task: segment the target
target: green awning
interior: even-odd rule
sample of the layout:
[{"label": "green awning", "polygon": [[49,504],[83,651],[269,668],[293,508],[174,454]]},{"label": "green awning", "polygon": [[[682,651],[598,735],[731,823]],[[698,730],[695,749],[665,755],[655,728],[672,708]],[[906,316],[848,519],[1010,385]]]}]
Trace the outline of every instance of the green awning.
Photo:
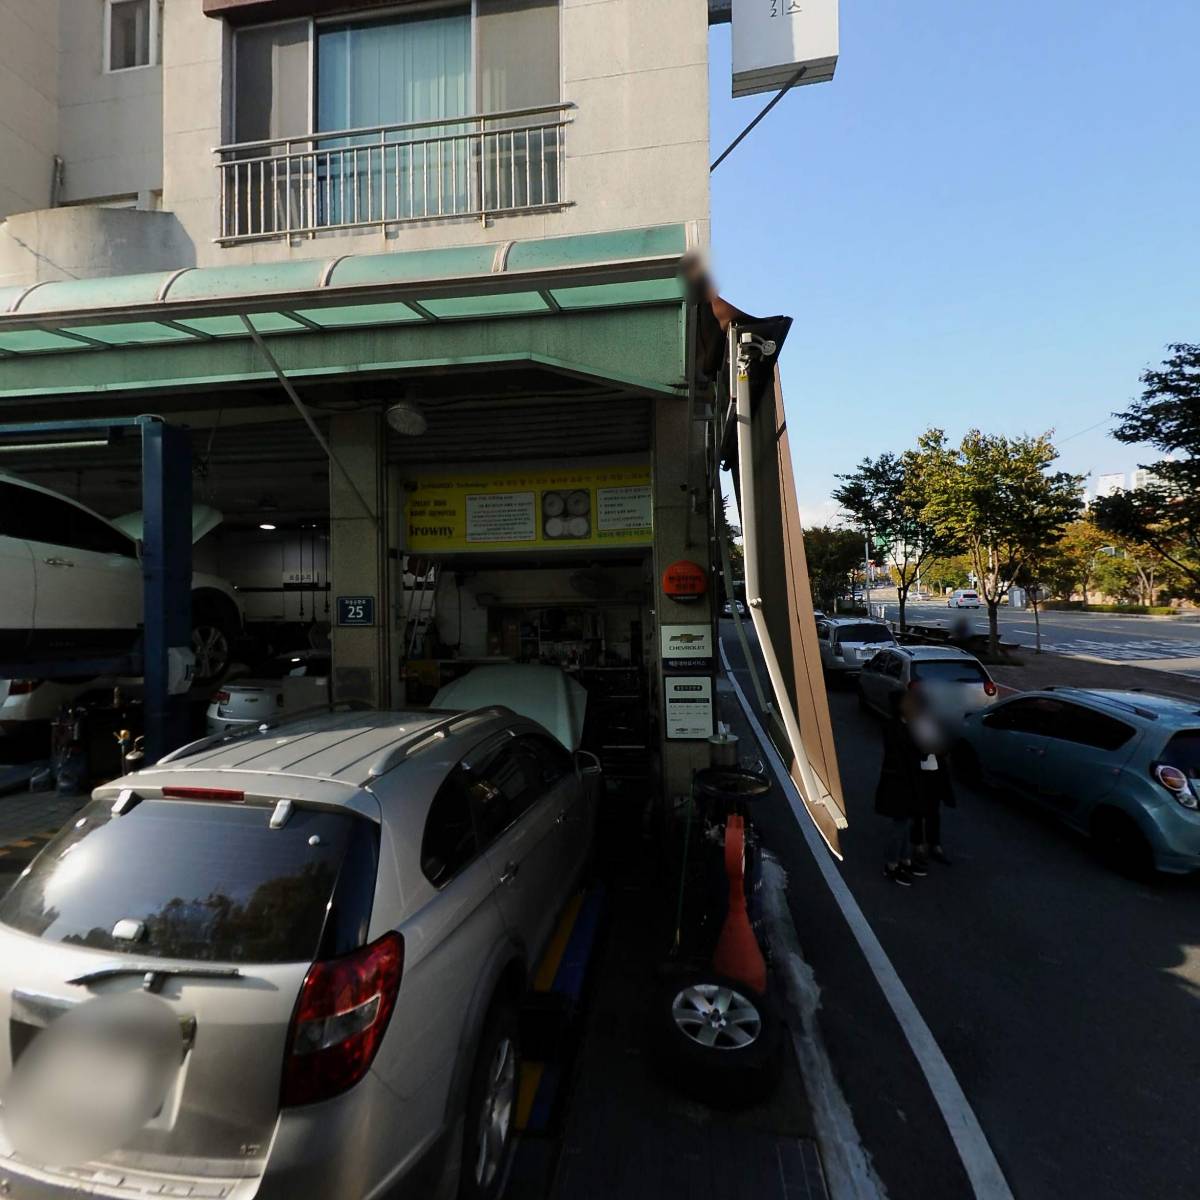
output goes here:
[{"label": "green awning", "polygon": [[[688,245],[686,226],[676,225],[587,235],[441,249],[306,260],[42,283],[28,288],[0,288],[0,398],[175,387],[265,378],[240,316],[246,315],[299,375],[397,369],[421,364],[510,360],[553,361],[587,374],[624,367],[617,376],[656,390],[678,391],[685,383],[682,355],[684,289],[677,270]],[[659,345],[657,364],[620,351],[612,320],[582,320],[636,307],[665,310],[651,325],[674,344]],[[575,324],[598,343],[581,345],[579,336],[534,329],[542,320],[556,327]],[[508,336],[481,335],[480,322],[511,325]],[[569,344],[581,358],[557,352]]]}]

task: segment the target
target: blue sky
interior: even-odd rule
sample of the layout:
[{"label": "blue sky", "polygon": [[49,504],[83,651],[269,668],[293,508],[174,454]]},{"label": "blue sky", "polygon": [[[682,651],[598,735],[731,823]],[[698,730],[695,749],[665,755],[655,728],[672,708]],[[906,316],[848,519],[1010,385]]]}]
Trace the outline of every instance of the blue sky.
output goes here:
[{"label": "blue sky", "polygon": [[[1107,416],[1138,394],[1141,369],[1162,359],[1169,341],[1200,341],[1200,8],[1199,0],[1089,0],[844,0],[841,7],[841,59],[833,82],[795,89],[713,175],[713,269],[722,294],[755,315],[786,313],[796,320],[781,361],[801,510],[808,523],[834,516],[828,497],[835,473],[852,469],[862,456],[905,449],[931,423],[957,436],[970,426],[1012,434],[1056,429],[1064,468],[1083,473],[1127,470],[1155,455],[1116,443],[1106,434]],[[712,31],[712,145],[716,156],[770,97],[731,100],[729,26]]]}]

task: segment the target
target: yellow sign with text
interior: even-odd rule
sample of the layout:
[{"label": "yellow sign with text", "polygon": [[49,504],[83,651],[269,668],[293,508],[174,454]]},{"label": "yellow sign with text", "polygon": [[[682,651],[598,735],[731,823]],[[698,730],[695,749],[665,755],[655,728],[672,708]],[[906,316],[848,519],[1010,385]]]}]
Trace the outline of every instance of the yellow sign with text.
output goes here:
[{"label": "yellow sign with text", "polygon": [[408,540],[405,549],[412,553],[483,552],[530,549],[546,550],[649,545],[652,539],[652,510],[649,466],[615,466],[572,469],[524,470],[476,475],[418,475],[408,482],[406,510]]}]

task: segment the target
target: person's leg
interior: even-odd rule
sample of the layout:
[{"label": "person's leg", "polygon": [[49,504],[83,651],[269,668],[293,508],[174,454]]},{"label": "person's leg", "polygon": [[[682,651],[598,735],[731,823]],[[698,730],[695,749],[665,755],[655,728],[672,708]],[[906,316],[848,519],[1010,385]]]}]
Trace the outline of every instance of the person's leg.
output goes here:
[{"label": "person's leg", "polygon": [[928,815],[920,814],[913,818],[911,836],[913,854],[918,861],[924,861],[928,856],[931,837]]},{"label": "person's leg", "polygon": [[884,875],[895,882],[907,884],[911,883],[910,838],[910,818],[893,818],[889,832]]},{"label": "person's leg", "polygon": [[950,861],[941,844],[940,804],[926,821],[926,835],[930,850],[930,856],[936,861],[944,865],[949,865]]}]

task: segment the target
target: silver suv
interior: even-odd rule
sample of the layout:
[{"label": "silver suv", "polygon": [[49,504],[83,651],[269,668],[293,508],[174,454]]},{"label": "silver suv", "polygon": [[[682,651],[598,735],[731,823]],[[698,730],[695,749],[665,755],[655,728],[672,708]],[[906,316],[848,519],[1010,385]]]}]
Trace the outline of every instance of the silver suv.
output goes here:
[{"label": "silver suv", "polygon": [[825,617],[817,623],[818,644],[822,666],[827,672],[856,673],[881,649],[895,644],[895,638],[887,623],[867,618],[849,617]]},{"label": "silver suv", "polygon": [[[513,1128],[520,1056],[517,1011],[528,980],[590,853],[597,765],[591,755],[569,753],[539,725],[499,707],[465,713],[421,712],[331,714],[221,745],[194,748],[105,787],[22,875],[0,904],[0,1082],[6,1095],[0,1139],[0,1178],[9,1197],[62,1195],[320,1198],[400,1195],[496,1197]],[[16,1100],[39,1096],[38,1074],[64,1031],[87,1009],[93,1032],[132,1001],[158,1007],[181,1036],[157,1088],[121,1143],[96,1144],[96,1128],[114,1129],[111,1089],[97,1081],[62,1104],[42,1102],[35,1145],[89,1145],[88,1161],[61,1165],[31,1154]]]}]

